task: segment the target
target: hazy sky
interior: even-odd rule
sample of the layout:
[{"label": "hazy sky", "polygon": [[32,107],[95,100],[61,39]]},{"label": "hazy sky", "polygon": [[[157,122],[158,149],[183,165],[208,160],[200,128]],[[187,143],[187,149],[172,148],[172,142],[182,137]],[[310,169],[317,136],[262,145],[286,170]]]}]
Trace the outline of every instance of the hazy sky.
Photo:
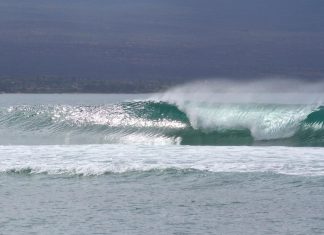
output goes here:
[{"label": "hazy sky", "polygon": [[259,77],[273,75],[295,76],[307,78],[324,78],[324,0],[169,0],[27,0],[0,0],[0,76],[16,76],[24,78],[36,76],[45,76],[117,79],[151,79],[200,78],[224,76],[229,77]]}]

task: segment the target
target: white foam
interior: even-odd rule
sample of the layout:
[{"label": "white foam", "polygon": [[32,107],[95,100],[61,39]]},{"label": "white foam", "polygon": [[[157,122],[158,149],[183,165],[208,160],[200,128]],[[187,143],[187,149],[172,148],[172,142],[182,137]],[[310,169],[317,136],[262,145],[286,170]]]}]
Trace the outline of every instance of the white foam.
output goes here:
[{"label": "white foam", "polygon": [[[268,81],[240,82],[232,82],[223,80],[192,83],[173,88],[163,94],[157,95],[151,99],[160,100],[174,104],[187,115],[193,128],[200,129],[206,132],[209,132],[221,129],[249,129],[255,140],[268,140],[273,139],[288,138],[294,135],[299,128],[302,121],[306,119],[308,115],[320,106],[323,95],[312,92],[322,87],[323,83],[318,83],[317,86],[291,80],[277,80]],[[306,93],[295,93],[304,90]]]},{"label": "white foam", "polygon": [[77,146],[0,146],[0,172],[4,173],[9,172],[19,172],[28,169],[34,174],[43,173],[51,174],[88,175],[100,175],[108,172],[117,173],[121,173],[131,171],[146,171],[156,169],[164,170],[169,168],[184,169],[190,169],[214,172],[270,172],[291,175],[306,175],[311,176],[324,175],[324,148],[302,148],[280,147],[231,147],[163,146],[142,146],[120,145],[79,145]]},{"label": "white foam", "polygon": [[314,110],[313,106],[283,105],[254,105],[238,104],[240,105],[232,104],[217,104],[201,105],[194,103],[187,103],[179,105],[179,108],[185,112],[189,118],[192,126],[197,129],[201,129],[207,132],[222,129],[249,129],[253,137],[257,140],[265,140],[292,137],[299,128],[301,122],[306,119],[308,114]]}]

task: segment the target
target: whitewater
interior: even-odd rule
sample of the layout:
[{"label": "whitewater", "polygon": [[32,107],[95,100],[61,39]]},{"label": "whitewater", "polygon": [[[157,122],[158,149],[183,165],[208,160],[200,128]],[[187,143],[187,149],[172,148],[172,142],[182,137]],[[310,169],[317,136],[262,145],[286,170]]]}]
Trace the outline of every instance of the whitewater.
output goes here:
[{"label": "whitewater", "polygon": [[71,94],[11,94],[0,94],[0,234],[225,234],[271,234],[324,234],[324,113],[321,84],[273,83],[237,83],[219,82],[215,84],[209,83],[190,84],[174,88],[162,93],[137,95]]},{"label": "whitewater", "polygon": [[120,151],[124,147],[120,145],[87,145],[77,146],[74,145],[70,146],[18,146],[14,147],[4,146],[0,147],[1,162],[0,173],[21,174],[35,174],[89,176],[95,176],[116,173],[162,171],[175,170],[180,172],[184,170],[221,173],[222,172],[260,172],[302,176],[324,176],[324,165],[323,150],[318,148],[304,148],[270,147],[266,148],[256,147],[242,147],[238,148],[230,147],[201,147],[133,146],[127,147],[127,151]]}]

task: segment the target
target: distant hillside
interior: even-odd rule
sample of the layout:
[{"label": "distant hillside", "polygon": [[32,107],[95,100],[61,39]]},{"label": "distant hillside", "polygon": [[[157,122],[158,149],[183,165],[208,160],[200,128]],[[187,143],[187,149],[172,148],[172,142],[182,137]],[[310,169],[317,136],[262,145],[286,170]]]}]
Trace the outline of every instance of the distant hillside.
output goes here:
[{"label": "distant hillside", "polygon": [[8,78],[0,78],[0,93],[140,93],[155,92],[167,89],[168,88],[181,82],[180,80],[174,81],[167,81],[163,82],[160,80],[138,80],[134,81],[126,80],[96,80],[74,79],[67,79],[48,77],[42,77],[40,78],[30,78],[26,79]]}]

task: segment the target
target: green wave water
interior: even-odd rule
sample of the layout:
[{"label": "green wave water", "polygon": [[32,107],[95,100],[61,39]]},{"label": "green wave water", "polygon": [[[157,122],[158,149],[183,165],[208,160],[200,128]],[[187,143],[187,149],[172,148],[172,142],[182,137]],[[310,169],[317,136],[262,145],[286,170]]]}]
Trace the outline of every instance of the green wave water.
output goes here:
[{"label": "green wave water", "polygon": [[266,145],[303,146],[324,146],[324,106],[315,107],[311,105],[256,104],[222,104],[203,102],[185,102],[179,105],[158,101],[135,101],[109,105],[90,105],[86,106],[60,105],[20,105],[0,108],[0,144],[91,144],[112,143],[135,144],[170,144],[193,145]]}]

